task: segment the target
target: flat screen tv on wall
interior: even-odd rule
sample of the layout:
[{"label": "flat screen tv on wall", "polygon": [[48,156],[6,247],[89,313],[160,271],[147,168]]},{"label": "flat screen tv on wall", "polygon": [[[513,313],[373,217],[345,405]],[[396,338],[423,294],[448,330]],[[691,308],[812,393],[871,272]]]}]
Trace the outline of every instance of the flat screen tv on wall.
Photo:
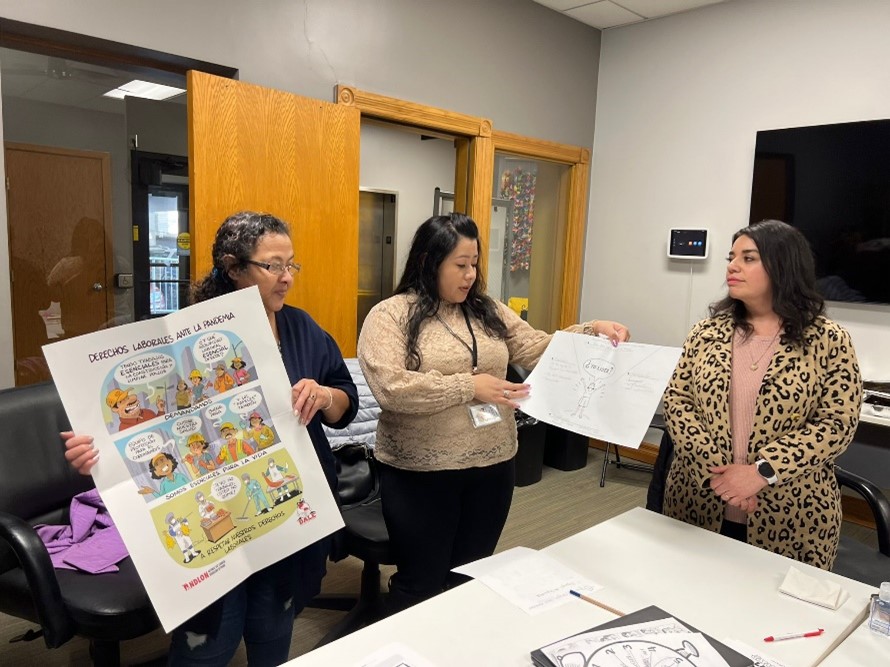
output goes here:
[{"label": "flat screen tv on wall", "polygon": [[890,304],[890,120],[871,121],[764,131],[757,132],[750,213],[751,222],[770,218],[783,220],[800,229],[808,239],[816,257],[818,287],[827,300]]}]

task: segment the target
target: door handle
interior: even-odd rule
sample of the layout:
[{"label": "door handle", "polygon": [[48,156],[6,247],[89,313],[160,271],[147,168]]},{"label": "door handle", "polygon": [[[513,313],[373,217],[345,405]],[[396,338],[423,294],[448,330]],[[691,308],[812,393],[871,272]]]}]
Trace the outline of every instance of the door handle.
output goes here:
[{"label": "door handle", "polygon": [[92,289],[97,292],[101,291],[105,288],[104,287],[101,283],[97,282],[92,285]]}]

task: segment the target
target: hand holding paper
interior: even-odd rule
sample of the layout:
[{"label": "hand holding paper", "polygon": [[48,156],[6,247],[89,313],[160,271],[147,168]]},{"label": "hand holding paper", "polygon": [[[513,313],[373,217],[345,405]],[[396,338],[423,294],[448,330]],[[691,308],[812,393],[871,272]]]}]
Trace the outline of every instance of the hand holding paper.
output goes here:
[{"label": "hand holding paper", "polygon": [[559,331],[555,333],[542,358],[526,381],[532,388],[530,397],[520,401],[520,407],[526,413],[543,421],[589,437],[633,448],[639,447],[682,350],[676,348],[624,342],[615,348],[607,339]]}]

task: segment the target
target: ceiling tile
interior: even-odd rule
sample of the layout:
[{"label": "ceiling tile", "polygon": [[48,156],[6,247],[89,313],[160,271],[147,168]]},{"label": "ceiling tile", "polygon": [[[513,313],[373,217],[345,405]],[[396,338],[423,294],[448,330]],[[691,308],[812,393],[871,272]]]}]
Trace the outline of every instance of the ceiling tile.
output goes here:
[{"label": "ceiling tile", "polygon": [[101,94],[101,87],[93,83],[74,80],[67,80],[61,81],[44,78],[40,83],[27,92],[25,98],[45,102],[73,106],[80,106],[84,102],[94,98],[97,94]]},{"label": "ceiling tile", "polygon": [[590,4],[598,0],[535,0],[537,3],[556,10],[559,11],[564,11],[568,9],[575,8],[583,5]]},{"label": "ceiling tile", "polygon": [[601,29],[642,21],[642,17],[608,0],[602,0],[598,2],[568,10],[563,12],[568,16],[592,26]]},{"label": "ceiling tile", "polygon": [[624,8],[647,18],[657,17],[685,11],[712,4],[717,4],[725,0],[616,0],[616,2]]}]

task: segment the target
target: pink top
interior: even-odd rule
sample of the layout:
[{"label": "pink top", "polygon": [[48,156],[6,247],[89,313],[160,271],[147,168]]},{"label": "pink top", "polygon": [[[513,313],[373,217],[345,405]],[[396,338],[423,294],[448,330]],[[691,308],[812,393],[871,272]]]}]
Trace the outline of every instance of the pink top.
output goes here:
[{"label": "pink top", "polygon": [[[733,464],[748,464],[748,445],[752,431],[757,399],[763,379],[771,361],[772,357],[779,345],[779,336],[763,336],[753,335],[745,340],[737,329],[733,337],[733,347],[730,392],[730,419],[732,438]],[[747,514],[739,508],[727,505],[724,516],[727,520],[739,523],[747,523]]]}]

